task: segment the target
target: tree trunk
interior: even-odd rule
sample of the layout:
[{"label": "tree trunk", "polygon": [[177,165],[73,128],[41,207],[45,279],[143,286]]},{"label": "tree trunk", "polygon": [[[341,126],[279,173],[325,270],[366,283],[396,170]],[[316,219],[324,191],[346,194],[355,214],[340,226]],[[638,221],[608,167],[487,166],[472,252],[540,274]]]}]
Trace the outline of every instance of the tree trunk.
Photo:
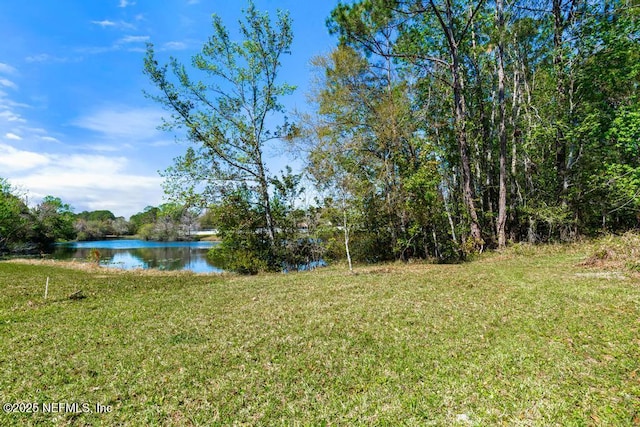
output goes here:
[{"label": "tree trunk", "polygon": [[452,215],[446,198],[442,192],[440,190],[440,194],[443,200],[443,202],[445,210],[450,227],[452,239],[455,245],[458,245],[458,242],[455,230],[455,227]]},{"label": "tree trunk", "polygon": [[[476,74],[475,95],[477,106],[479,123],[482,130],[481,145],[477,142],[475,143],[476,157],[475,165],[476,171],[477,189],[480,195],[479,200],[481,212],[487,212],[489,216],[493,216],[493,185],[494,179],[493,174],[491,134],[492,124],[487,113],[486,91],[483,84],[482,71],[482,65],[478,52],[475,26],[471,24],[471,35],[472,51],[471,60]],[[469,10],[469,19],[473,21],[473,12],[471,8]]]},{"label": "tree trunk", "polygon": [[515,232],[517,220],[517,206],[523,204],[523,199],[518,182],[517,169],[518,147],[520,143],[520,137],[521,133],[518,127],[522,103],[522,98],[518,67],[514,64],[513,77],[512,108],[510,117],[512,146],[511,158],[510,181],[510,206],[508,220],[510,227],[510,235],[512,240],[516,241],[518,237]]},{"label": "tree trunk", "polygon": [[350,254],[350,249],[349,245],[350,241],[350,235],[348,227],[348,223],[346,205],[346,201],[343,197],[343,219],[344,237],[344,241],[347,260],[348,261],[349,271],[353,271],[351,255]]},{"label": "tree trunk", "polygon": [[457,46],[452,49],[452,69],[454,85],[454,94],[455,114],[454,119],[456,137],[459,147],[462,171],[463,199],[469,215],[471,236],[473,240],[474,248],[481,249],[484,244],[475,205],[475,194],[472,182],[469,149],[467,140],[466,121],[466,108],[463,90],[464,87],[460,67]]},{"label": "tree trunk", "polygon": [[[475,194],[472,179],[466,125],[466,109],[464,93],[464,84],[462,67],[460,63],[459,42],[456,38],[456,23],[452,2],[445,2],[444,13],[437,7],[433,0],[429,2],[432,11],[436,16],[446,39],[451,60],[449,64],[452,77],[452,86],[454,97],[454,126],[456,138],[458,143],[462,170],[463,199],[470,221],[470,231],[474,249],[482,251],[484,243],[475,205]],[[475,14],[479,9],[481,2],[468,19],[472,20]],[[463,32],[460,37],[465,37]]]},{"label": "tree trunk", "polygon": [[568,186],[566,166],[566,142],[563,127],[563,122],[562,118],[565,114],[564,112],[566,101],[566,88],[565,77],[563,67],[564,57],[562,52],[563,44],[564,19],[562,15],[562,0],[553,0],[552,5],[552,10],[554,21],[554,34],[553,43],[554,47],[553,62],[556,74],[556,93],[557,99],[556,103],[555,134],[555,161],[557,177],[557,192],[562,205],[566,205],[566,190]]},{"label": "tree trunk", "polygon": [[507,192],[506,179],[507,146],[506,123],[505,79],[504,62],[504,52],[503,39],[504,25],[503,0],[496,0],[496,13],[497,25],[499,33],[499,40],[497,48],[498,82],[499,123],[498,131],[499,141],[499,196],[497,225],[498,243],[499,248],[504,248],[506,245],[506,196]]},{"label": "tree trunk", "polygon": [[269,192],[265,169],[262,160],[262,153],[258,147],[258,163],[258,168],[260,192],[261,199],[263,205],[266,225],[268,238],[269,238],[272,249],[275,249],[275,227],[271,210]]}]

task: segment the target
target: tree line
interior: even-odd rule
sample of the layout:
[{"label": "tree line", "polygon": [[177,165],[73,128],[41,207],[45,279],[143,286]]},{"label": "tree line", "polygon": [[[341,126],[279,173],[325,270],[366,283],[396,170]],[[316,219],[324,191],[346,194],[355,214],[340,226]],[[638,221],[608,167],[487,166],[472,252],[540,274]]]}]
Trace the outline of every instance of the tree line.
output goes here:
[{"label": "tree line", "polygon": [[128,221],[122,217],[116,217],[110,210],[85,211],[75,214],[71,206],[65,203],[59,197],[47,196],[33,208],[28,206],[22,193],[10,185],[6,179],[0,178],[0,253],[21,253],[46,252],[51,249],[51,245],[57,242],[98,240],[110,237],[133,236],[146,240],[171,241],[193,239],[192,232],[202,227],[212,227],[208,215],[200,216],[196,213],[178,205],[168,203],[157,207],[149,206],[141,212],[131,216]]},{"label": "tree line", "polygon": [[309,120],[311,163],[320,182],[344,189],[348,203],[362,213],[372,208],[383,224],[374,231],[383,230],[386,252],[402,260],[407,254],[440,257],[446,251],[462,255],[488,247],[503,247],[509,242],[568,241],[585,234],[628,229],[638,226],[639,131],[638,88],[640,66],[638,8],[627,2],[549,1],[530,2],[478,1],[439,2],[433,1],[363,1],[336,7],[328,22],[331,31],[340,36],[340,45],[332,54],[317,59],[318,87],[314,94],[316,112]]},{"label": "tree line", "polygon": [[[640,217],[640,110],[638,100],[640,73],[639,6],[626,0],[595,2],[586,0],[490,1],[364,0],[338,4],[326,21],[338,41],[333,52],[313,58],[313,80],[305,111],[286,111],[281,100],[296,89],[280,79],[283,56],[289,55],[293,38],[291,17],[282,10],[273,19],[249,2],[236,37],[214,14],[211,35],[188,67],[172,56],[163,62],[149,43],[144,61],[144,72],[156,88],[146,94],[170,112],[162,126],[191,144],[163,175],[170,208],[135,231],[155,239],[180,234],[171,225],[195,220],[184,213],[203,210],[223,241],[212,254],[228,269],[247,273],[294,268],[339,258],[363,263],[418,258],[453,263],[478,252],[518,242],[570,241],[579,237],[638,228]],[[274,147],[288,150],[306,163],[303,171],[269,171],[265,153]],[[313,203],[303,203],[301,194],[313,195]],[[151,209],[140,214],[155,216]]]},{"label": "tree line", "polygon": [[[147,95],[165,106],[172,116],[163,124],[193,144],[165,173],[165,191],[174,200],[211,209],[224,238],[217,255],[230,260],[242,259],[248,269],[282,269],[289,259],[341,258],[368,262],[430,258],[441,262],[456,261],[488,248],[501,248],[512,242],[570,241],[581,236],[637,228],[640,218],[640,112],[638,100],[640,73],[639,6],[626,0],[597,2],[585,0],[489,1],[361,0],[337,5],[326,24],[339,41],[332,52],[313,58],[314,76],[306,112],[286,112],[279,100],[295,89],[278,79],[282,56],[289,54],[293,35],[289,13],[280,10],[273,21],[250,2],[236,42],[218,16],[213,16],[213,33],[188,68],[173,57],[163,66],[149,43],[145,60],[145,72],[158,90]],[[299,176],[289,170],[279,176],[269,173],[263,152],[274,145],[286,146],[307,164]],[[317,197],[311,206],[297,207],[303,174]]]}]

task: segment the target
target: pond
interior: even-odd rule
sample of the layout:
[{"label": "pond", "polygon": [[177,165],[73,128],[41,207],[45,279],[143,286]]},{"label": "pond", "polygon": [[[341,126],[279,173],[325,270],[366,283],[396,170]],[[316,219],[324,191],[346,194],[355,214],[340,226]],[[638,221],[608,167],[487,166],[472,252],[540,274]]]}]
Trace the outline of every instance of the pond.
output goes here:
[{"label": "pond", "polygon": [[157,242],[137,240],[118,239],[111,240],[66,243],[56,245],[52,253],[49,257],[58,260],[78,260],[85,261],[90,259],[93,250],[97,250],[100,255],[100,264],[109,267],[127,269],[189,270],[198,273],[219,273],[224,271],[213,264],[207,257],[207,251],[217,244],[216,242]]}]

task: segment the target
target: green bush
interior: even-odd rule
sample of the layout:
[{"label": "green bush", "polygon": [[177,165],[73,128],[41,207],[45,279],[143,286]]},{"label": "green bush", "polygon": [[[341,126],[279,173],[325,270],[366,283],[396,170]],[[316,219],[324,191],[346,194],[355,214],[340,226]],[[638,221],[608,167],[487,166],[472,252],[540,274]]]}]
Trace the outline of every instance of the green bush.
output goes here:
[{"label": "green bush", "polygon": [[208,255],[214,262],[217,265],[223,269],[245,275],[254,275],[262,271],[269,271],[269,266],[265,261],[259,258],[254,252],[242,249],[236,249],[230,248],[221,243],[209,251]]},{"label": "green bush", "polygon": [[141,239],[146,240],[153,240],[154,236],[154,231],[155,225],[150,223],[151,224],[143,224],[138,230],[138,234]]}]

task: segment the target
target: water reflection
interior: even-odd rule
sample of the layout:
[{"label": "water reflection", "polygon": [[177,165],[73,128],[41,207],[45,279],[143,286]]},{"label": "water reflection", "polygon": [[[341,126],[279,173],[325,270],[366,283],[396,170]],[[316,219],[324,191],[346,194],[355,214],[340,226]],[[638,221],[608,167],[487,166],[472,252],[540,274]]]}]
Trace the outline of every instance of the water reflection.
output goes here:
[{"label": "water reflection", "polygon": [[223,270],[213,264],[207,257],[207,251],[217,243],[213,242],[149,242],[137,240],[105,240],[107,241],[84,242],[56,245],[50,258],[62,260],[88,260],[96,249],[99,253],[101,265],[114,268],[131,269],[187,270],[199,273],[207,273],[222,272]]}]

